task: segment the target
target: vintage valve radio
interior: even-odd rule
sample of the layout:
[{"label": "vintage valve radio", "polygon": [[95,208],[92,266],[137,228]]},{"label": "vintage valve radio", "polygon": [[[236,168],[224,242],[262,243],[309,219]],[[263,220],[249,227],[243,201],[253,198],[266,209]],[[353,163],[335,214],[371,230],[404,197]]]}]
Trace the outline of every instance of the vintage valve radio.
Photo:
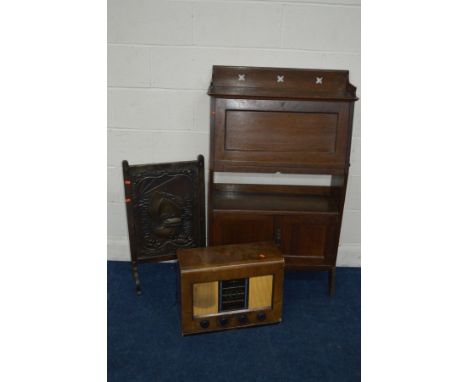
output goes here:
[{"label": "vintage valve radio", "polygon": [[197,248],[178,249],[177,253],[179,264],[182,335],[189,334],[258,325],[276,323],[281,322],[284,268],[284,260],[280,251],[273,243],[267,242],[258,243]]}]

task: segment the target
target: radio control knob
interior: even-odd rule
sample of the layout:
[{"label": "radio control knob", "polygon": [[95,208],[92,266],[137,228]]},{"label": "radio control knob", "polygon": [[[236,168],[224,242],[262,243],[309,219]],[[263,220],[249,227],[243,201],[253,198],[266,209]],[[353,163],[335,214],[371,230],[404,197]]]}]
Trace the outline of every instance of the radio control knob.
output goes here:
[{"label": "radio control knob", "polygon": [[266,319],[266,315],[265,312],[259,312],[257,315],[257,319],[260,321],[264,321]]},{"label": "radio control knob", "polygon": [[247,321],[247,315],[243,314],[238,316],[238,320],[240,324],[245,324]]},{"label": "radio control knob", "polygon": [[222,326],[226,326],[228,324],[229,320],[227,317],[221,317],[218,319],[218,323]]},{"label": "radio control knob", "polygon": [[200,326],[204,329],[208,328],[210,323],[209,322],[208,320],[203,320],[200,322]]}]

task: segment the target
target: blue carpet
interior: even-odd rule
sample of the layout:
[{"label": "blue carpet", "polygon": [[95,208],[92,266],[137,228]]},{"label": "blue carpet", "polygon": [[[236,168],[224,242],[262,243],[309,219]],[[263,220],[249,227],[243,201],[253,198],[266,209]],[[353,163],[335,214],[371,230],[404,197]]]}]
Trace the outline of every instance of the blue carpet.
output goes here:
[{"label": "blue carpet", "polygon": [[281,324],[182,337],[180,333],[180,323],[177,296],[177,264],[143,264],[139,266],[143,292],[141,296],[136,296],[130,270],[130,262],[108,262],[108,381],[136,382],[141,381],[334,381],[360,381],[360,268],[337,268],[336,296],[330,298],[327,292],[327,274],[323,272],[287,272],[285,278],[283,320]]}]

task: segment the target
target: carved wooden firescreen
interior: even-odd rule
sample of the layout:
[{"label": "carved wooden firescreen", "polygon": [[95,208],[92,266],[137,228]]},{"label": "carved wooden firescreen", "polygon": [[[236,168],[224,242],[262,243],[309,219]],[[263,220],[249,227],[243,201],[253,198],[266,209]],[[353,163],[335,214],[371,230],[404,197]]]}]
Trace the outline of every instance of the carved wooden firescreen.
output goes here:
[{"label": "carved wooden firescreen", "polygon": [[162,261],[176,259],[176,248],[201,247],[206,246],[205,228],[204,157],[200,154],[196,161],[141,165],[130,165],[126,160],[122,162],[126,205],[133,277],[135,281],[137,293],[141,293],[140,283],[137,265],[138,261]]}]

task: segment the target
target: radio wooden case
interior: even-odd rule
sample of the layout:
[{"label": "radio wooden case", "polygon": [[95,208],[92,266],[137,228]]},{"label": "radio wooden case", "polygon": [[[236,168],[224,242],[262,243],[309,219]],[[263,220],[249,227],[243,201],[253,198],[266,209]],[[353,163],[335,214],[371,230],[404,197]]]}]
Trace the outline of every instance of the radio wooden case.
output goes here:
[{"label": "radio wooden case", "polygon": [[284,268],[284,259],[278,248],[271,242],[250,243],[252,244],[230,245],[202,248],[178,249],[177,254],[179,263],[180,283],[181,322],[183,335],[275,323],[281,322]]}]

